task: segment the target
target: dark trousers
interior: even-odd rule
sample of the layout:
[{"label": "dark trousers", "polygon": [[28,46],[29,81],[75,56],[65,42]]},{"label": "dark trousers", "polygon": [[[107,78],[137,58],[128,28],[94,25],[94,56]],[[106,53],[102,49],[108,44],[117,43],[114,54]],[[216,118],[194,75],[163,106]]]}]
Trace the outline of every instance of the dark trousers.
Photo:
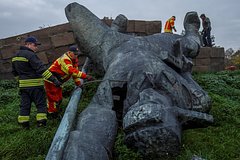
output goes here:
[{"label": "dark trousers", "polygon": [[47,111],[46,99],[46,95],[45,92],[44,87],[34,87],[32,88],[20,89],[21,102],[20,103],[20,116],[28,116],[30,115],[31,107],[31,103],[34,102],[36,106],[37,110],[37,113],[46,113]]},{"label": "dark trousers", "polygon": [[211,36],[211,29],[206,29],[205,31],[204,29],[203,36],[203,42],[204,46],[211,47],[212,47]]}]

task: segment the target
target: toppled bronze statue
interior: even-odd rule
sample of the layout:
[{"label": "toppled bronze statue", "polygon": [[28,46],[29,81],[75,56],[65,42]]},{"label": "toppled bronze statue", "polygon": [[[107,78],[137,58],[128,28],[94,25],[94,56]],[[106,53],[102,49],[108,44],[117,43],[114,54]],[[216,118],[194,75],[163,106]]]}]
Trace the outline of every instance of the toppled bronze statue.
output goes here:
[{"label": "toppled bronze statue", "polygon": [[[105,76],[100,84],[97,91],[88,107],[79,115],[75,130],[71,132],[64,154],[63,159],[100,160],[110,159],[112,150],[118,127],[117,119],[122,120],[122,124],[125,135],[125,142],[127,146],[135,148],[146,157],[154,159],[171,156],[176,156],[179,152],[181,141],[182,130],[186,128],[192,128],[202,125],[206,126],[213,122],[213,117],[207,113],[210,111],[210,99],[206,92],[192,79],[191,75],[192,63],[191,58],[197,57],[200,47],[200,39],[198,33],[200,25],[200,21],[196,12],[188,12],[185,17],[184,22],[184,26],[186,34],[183,36],[175,34],[163,33],[140,37],[125,34],[118,32],[124,30],[124,24],[121,23],[121,19],[111,28],[106,25],[86,8],[76,3],[71,3],[65,9],[66,15],[76,36],[79,46],[83,52],[87,53],[100,72]],[[126,22],[124,16],[122,22]]]}]

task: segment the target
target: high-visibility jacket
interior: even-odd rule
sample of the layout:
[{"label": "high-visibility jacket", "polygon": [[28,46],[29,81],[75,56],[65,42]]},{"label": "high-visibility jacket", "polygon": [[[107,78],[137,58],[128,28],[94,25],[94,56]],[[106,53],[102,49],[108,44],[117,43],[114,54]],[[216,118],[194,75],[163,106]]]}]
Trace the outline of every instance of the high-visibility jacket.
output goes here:
[{"label": "high-visibility jacket", "polygon": [[55,80],[51,72],[48,71],[47,68],[37,56],[30,48],[23,46],[21,46],[20,49],[12,59],[12,72],[15,77],[19,80],[19,87],[21,88],[38,87],[43,86],[43,78],[50,80],[48,81],[53,81]]},{"label": "high-visibility jacket", "polygon": [[86,79],[86,73],[82,72],[78,70],[78,59],[73,59],[69,56],[70,52],[70,51],[64,54],[56,60],[53,63],[49,68],[49,70],[61,83],[65,82],[71,78],[72,77],[76,85],[80,85],[80,78]]},{"label": "high-visibility jacket", "polygon": [[171,18],[167,20],[165,24],[164,31],[166,33],[172,33],[172,29],[174,28],[174,19],[172,16]]}]

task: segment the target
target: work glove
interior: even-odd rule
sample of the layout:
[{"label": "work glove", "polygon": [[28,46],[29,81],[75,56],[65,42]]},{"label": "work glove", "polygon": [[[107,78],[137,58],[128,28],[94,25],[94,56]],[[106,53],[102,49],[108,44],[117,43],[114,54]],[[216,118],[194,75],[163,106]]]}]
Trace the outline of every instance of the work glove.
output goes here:
[{"label": "work glove", "polygon": [[53,82],[56,87],[61,87],[62,83],[56,79],[55,78],[54,82]]}]

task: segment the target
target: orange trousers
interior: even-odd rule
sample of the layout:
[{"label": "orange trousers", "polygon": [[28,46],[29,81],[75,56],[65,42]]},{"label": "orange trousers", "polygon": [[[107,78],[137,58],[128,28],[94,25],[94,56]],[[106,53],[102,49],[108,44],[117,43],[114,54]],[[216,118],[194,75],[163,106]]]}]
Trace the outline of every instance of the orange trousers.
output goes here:
[{"label": "orange trousers", "polygon": [[62,89],[61,87],[57,87],[52,83],[46,81],[44,82],[45,84],[45,88],[47,97],[47,101],[48,113],[55,113],[60,111],[61,109],[60,110],[60,105],[62,101]]}]

